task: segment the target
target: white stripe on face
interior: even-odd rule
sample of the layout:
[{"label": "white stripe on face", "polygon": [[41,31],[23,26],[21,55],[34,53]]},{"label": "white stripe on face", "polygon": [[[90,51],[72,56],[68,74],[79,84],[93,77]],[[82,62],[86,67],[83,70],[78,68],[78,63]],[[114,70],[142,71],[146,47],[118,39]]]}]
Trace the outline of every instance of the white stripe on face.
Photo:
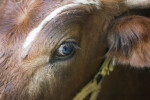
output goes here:
[{"label": "white stripe on face", "polygon": [[23,45],[23,49],[28,48],[29,48],[29,47],[33,42],[36,38],[39,33],[42,29],[46,23],[50,21],[55,17],[61,12],[62,12],[62,11],[74,6],[77,6],[79,4],[69,4],[67,5],[66,5],[56,9],[45,18],[39,25],[30,32],[25,41]]},{"label": "white stripe on face", "polygon": [[132,8],[133,7],[134,9],[135,6],[138,7],[142,5],[142,6],[146,6],[150,5],[150,1],[148,0],[125,0],[125,4],[130,7]]},{"label": "white stripe on face", "polygon": [[98,6],[98,2],[97,1],[93,2],[95,1],[91,1],[87,2],[87,0],[83,0],[82,2],[79,2],[79,0],[75,0],[77,1],[72,4],[65,5],[56,9],[45,18],[37,27],[32,30],[31,31],[28,35],[23,45],[23,49],[26,55],[26,52],[27,54],[30,49],[34,41],[38,35],[39,33],[45,25],[46,23],[50,21],[58,15],[58,14],[67,9],[73,7],[80,5],[82,3],[88,5],[86,4],[90,5],[88,4],[93,4],[97,6]]},{"label": "white stripe on face", "polygon": [[73,2],[79,4],[92,5],[96,5],[97,8],[100,9],[100,0],[76,0]]}]

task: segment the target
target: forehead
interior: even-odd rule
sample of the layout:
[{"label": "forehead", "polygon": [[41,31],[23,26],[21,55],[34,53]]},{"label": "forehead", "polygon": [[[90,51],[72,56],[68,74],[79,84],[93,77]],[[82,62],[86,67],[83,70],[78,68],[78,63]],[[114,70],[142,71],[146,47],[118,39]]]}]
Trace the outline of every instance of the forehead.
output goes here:
[{"label": "forehead", "polygon": [[[89,10],[87,6],[87,9],[86,6],[91,5],[95,7],[95,8],[99,8],[99,2],[96,0],[3,0],[0,6],[0,41],[4,40],[1,38],[4,37],[4,38],[7,43],[4,43],[4,45],[8,45],[8,43],[9,41],[12,46],[13,41],[21,41],[19,40],[20,38],[22,42],[23,40],[23,48],[31,48],[27,46],[29,45],[32,44],[39,34],[39,33],[47,23],[56,17],[61,13],[68,10],[77,8]],[[5,35],[3,34],[1,33],[5,33]]]},{"label": "forehead", "polygon": [[3,4],[1,3],[2,4],[1,7],[2,5],[5,9],[5,11],[10,10],[9,13],[15,11],[13,12],[17,12],[23,10],[23,12],[27,14],[27,13],[31,12],[30,13],[36,10],[37,10],[41,11],[37,13],[44,12],[48,12],[46,11],[50,12],[59,7],[69,4],[78,4],[78,5],[82,4],[87,5],[91,5],[91,4],[96,6],[98,7],[100,3],[99,4],[99,0],[2,0],[0,1],[4,3]]},{"label": "forehead", "polygon": [[7,27],[16,25],[20,27],[25,27],[27,28],[26,31],[29,30],[27,31],[32,30],[29,28],[32,28],[36,26],[50,14],[52,13],[54,15],[51,17],[54,17],[58,15],[60,13],[65,10],[67,10],[74,7],[78,7],[84,5],[93,5],[98,8],[99,8],[99,2],[96,0],[3,0],[3,2],[0,6],[1,10],[0,11],[0,22],[4,24],[2,25],[5,25],[5,28],[1,28],[7,30],[11,28],[7,28]]}]

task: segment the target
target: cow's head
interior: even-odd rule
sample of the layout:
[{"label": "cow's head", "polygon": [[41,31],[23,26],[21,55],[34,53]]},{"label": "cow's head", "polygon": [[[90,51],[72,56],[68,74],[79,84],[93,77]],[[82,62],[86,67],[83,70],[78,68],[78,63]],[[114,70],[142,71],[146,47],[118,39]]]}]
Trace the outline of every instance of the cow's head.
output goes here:
[{"label": "cow's head", "polygon": [[[148,45],[149,39],[148,33],[140,33],[143,32],[147,32],[150,21],[147,22],[149,19],[138,17],[135,19],[128,17],[113,21],[109,28],[108,35],[106,35],[108,27],[112,20],[114,20],[116,15],[118,16],[125,12],[130,8],[141,7],[145,7],[149,4],[148,0],[137,0],[137,2],[132,2],[132,0],[62,0],[0,0],[0,11],[0,100],[70,100],[93,76],[99,68],[99,64],[101,63],[102,59],[106,57],[107,42],[107,36],[109,40],[110,49],[107,55],[115,59],[119,58],[120,62],[124,62],[126,63],[124,59],[128,58],[128,63],[133,60],[129,58],[133,53],[129,51],[135,51],[136,52],[135,56],[137,57],[144,56],[138,48],[142,46],[144,50],[146,50],[143,54],[147,55],[149,49],[150,49]],[[141,66],[150,65],[142,61]],[[123,55],[123,59],[118,57],[118,54]],[[140,44],[140,40],[144,40],[142,39],[146,38],[146,40]],[[136,56],[137,52],[141,53],[139,56]],[[132,29],[132,22],[136,22],[135,23]],[[144,24],[145,26],[144,28],[139,26]],[[143,43],[147,45],[144,49]],[[134,49],[134,43],[136,44]],[[149,58],[145,59],[149,61]],[[141,22],[140,19],[144,20]],[[142,28],[138,30],[139,27]],[[130,49],[131,46],[133,50]],[[138,43],[135,41],[138,40]]]}]

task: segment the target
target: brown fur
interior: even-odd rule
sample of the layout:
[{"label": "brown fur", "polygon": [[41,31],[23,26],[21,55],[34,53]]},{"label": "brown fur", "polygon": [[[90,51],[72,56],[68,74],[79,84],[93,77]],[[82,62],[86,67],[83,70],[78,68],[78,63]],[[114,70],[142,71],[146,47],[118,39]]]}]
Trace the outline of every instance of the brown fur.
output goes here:
[{"label": "brown fur", "polygon": [[[94,26],[98,24],[96,20],[99,20],[97,14],[93,19],[90,9],[81,5],[81,7],[72,9],[74,13],[67,11],[45,26],[45,28],[38,37],[28,55],[24,60],[21,56],[23,52],[22,47],[23,43],[29,32],[41,22],[45,17],[49,13],[58,7],[66,4],[66,1],[51,1],[47,0],[45,1],[39,0],[34,3],[30,5],[30,1],[26,1],[18,2],[14,0],[5,0],[0,8],[4,9],[0,11],[0,58],[1,56],[0,63],[0,80],[1,78],[0,85],[0,100],[42,100],[60,100],[60,99],[64,100],[68,100],[72,98],[83,86],[86,82],[87,83],[94,74],[98,68],[99,60],[96,60],[89,65],[86,64],[86,61],[90,61],[89,57],[83,57],[89,52],[91,52],[91,56],[96,55],[90,50],[90,46],[82,44],[87,43],[87,40],[91,38],[90,35],[90,31],[85,32],[87,27],[92,31],[98,33],[99,29],[98,28],[95,30]],[[80,58],[73,58],[78,59],[76,64],[73,60],[66,62],[59,62],[63,64],[50,64],[48,67],[49,59],[51,58],[52,50],[56,49],[57,43],[64,37],[63,34],[66,33],[72,33],[65,36],[72,36],[79,41],[82,48],[87,48],[78,53]],[[98,45],[99,41],[99,36],[95,36],[95,41],[87,44],[93,45],[92,49],[96,47],[93,43]],[[84,24],[85,22],[91,24],[93,27],[88,26]],[[92,20],[88,22],[89,16],[91,16]],[[78,27],[83,25],[85,26],[82,29]],[[79,82],[80,83],[75,85],[71,83],[73,82],[75,83]],[[84,73],[82,72],[86,69],[90,69]],[[85,38],[84,41],[80,41],[81,38]],[[94,63],[95,69],[91,68]],[[81,59],[88,59],[83,62]],[[66,64],[72,68],[67,68]],[[95,50],[95,52],[99,52],[99,50]],[[79,67],[84,65],[86,65],[85,67]],[[81,74],[81,77],[76,76]],[[65,15],[71,15],[68,17]],[[73,20],[74,17],[77,20]],[[70,19],[67,21],[64,19]],[[100,57],[96,59],[101,59]],[[74,65],[72,67],[69,65]],[[84,20],[80,20],[84,18]],[[83,34],[84,32],[87,34]],[[39,77],[38,79],[35,77]],[[68,90],[68,86],[70,87]],[[95,25],[92,24],[95,23]],[[85,74],[88,73],[88,75]]]},{"label": "brown fur", "polygon": [[[123,4],[124,0],[101,0],[101,9],[99,10],[93,5],[85,5],[81,4],[77,7],[73,7],[59,14],[52,20],[45,25],[40,33],[37,37],[32,46],[28,54],[24,54],[22,47],[25,40],[29,33],[33,28],[37,27],[46,16],[57,8],[64,5],[71,3],[71,1],[67,0],[35,0],[35,2],[31,2],[31,0],[0,0],[0,11],[0,100],[71,100],[82,87],[92,78],[99,68],[100,63],[104,57],[107,46],[106,41],[106,30],[109,24],[114,17],[119,15],[128,10],[128,8]],[[51,61],[53,53],[59,46],[63,42],[68,39],[75,39],[78,43],[81,48],[74,57],[66,61]]]},{"label": "brown fur", "polygon": [[150,19],[142,16],[129,16],[121,18],[120,18],[116,20],[115,21],[110,27],[108,34],[108,40],[110,45],[110,49],[108,53],[108,57],[109,56],[115,57],[119,62],[126,64],[129,64],[133,66],[143,67],[146,66],[150,66],[150,44],[150,27]]}]

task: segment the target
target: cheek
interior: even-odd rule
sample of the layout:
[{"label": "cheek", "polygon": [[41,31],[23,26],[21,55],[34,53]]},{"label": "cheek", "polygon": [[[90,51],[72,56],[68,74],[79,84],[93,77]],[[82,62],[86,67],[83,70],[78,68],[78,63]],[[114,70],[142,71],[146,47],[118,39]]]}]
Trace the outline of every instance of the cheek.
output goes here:
[{"label": "cheek", "polygon": [[83,84],[84,83],[80,81],[83,79],[82,72],[84,71],[81,71],[82,68],[79,63],[80,63],[79,61],[75,62],[72,62],[75,60],[71,59],[74,60],[69,62],[70,61],[59,62],[53,65],[48,66],[44,66],[37,70],[31,79],[31,80],[28,86],[28,91],[31,99],[37,100],[40,98],[44,99],[44,98],[48,99],[57,100],[63,99],[64,100],[71,100],[74,96],[79,90],[82,86]]},{"label": "cheek", "polygon": [[43,95],[43,92],[44,94],[46,90],[50,91],[51,85],[53,83],[50,83],[55,81],[54,73],[51,71],[49,66],[44,66],[42,67],[41,67],[37,70],[34,72],[33,76],[31,76],[29,85],[28,86],[28,92],[30,96],[29,98],[34,100],[38,100],[39,97]]},{"label": "cheek", "polygon": [[35,74],[31,77],[31,80],[28,87],[30,98],[33,99],[38,100],[38,98],[44,98],[56,100],[62,99],[65,100],[71,100],[75,95],[85,84],[91,80],[92,76],[96,73],[99,68],[99,66],[103,53],[98,53],[99,49],[94,43],[96,44],[99,42],[97,41],[95,42],[90,44],[90,42],[85,44],[83,43],[82,49],[76,53],[76,54],[72,59],[65,61],[56,62],[55,64],[51,64],[47,66],[40,67],[39,69],[35,70]]},{"label": "cheek", "polygon": [[[80,50],[76,53],[74,57],[66,61],[64,61],[56,62],[55,64],[47,66],[39,67],[41,68],[37,70],[33,76],[29,85],[29,92],[32,98],[37,97],[34,99],[37,100],[36,98],[46,98],[54,100],[59,100],[61,99],[66,100],[70,100],[75,96],[77,92],[79,92],[82,87],[91,80],[91,79],[95,74],[99,68],[100,65],[99,65],[104,55],[106,47],[103,36],[99,36],[103,34],[98,33],[101,31],[99,29],[95,29],[96,26],[91,27],[86,25],[80,30],[81,31],[76,33],[77,37],[81,37],[79,39],[81,50]],[[88,25],[92,25],[90,24],[95,23],[97,22],[89,22]],[[90,29],[91,30],[86,30],[86,29]]]},{"label": "cheek", "polygon": [[43,98],[41,99],[47,98],[45,99],[60,100],[60,99],[67,100],[71,100],[80,89],[90,80],[91,80],[91,77],[95,74],[96,70],[94,67],[99,67],[99,62],[95,60],[92,60],[92,62],[89,55],[88,59],[85,55],[88,51],[84,53],[81,51],[77,53],[74,58],[68,61],[58,62],[52,65],[40,67],[35,73],[31,79],[31,80],[28,86],[30,97],[32,99],[38,100],[38,98]]}]

